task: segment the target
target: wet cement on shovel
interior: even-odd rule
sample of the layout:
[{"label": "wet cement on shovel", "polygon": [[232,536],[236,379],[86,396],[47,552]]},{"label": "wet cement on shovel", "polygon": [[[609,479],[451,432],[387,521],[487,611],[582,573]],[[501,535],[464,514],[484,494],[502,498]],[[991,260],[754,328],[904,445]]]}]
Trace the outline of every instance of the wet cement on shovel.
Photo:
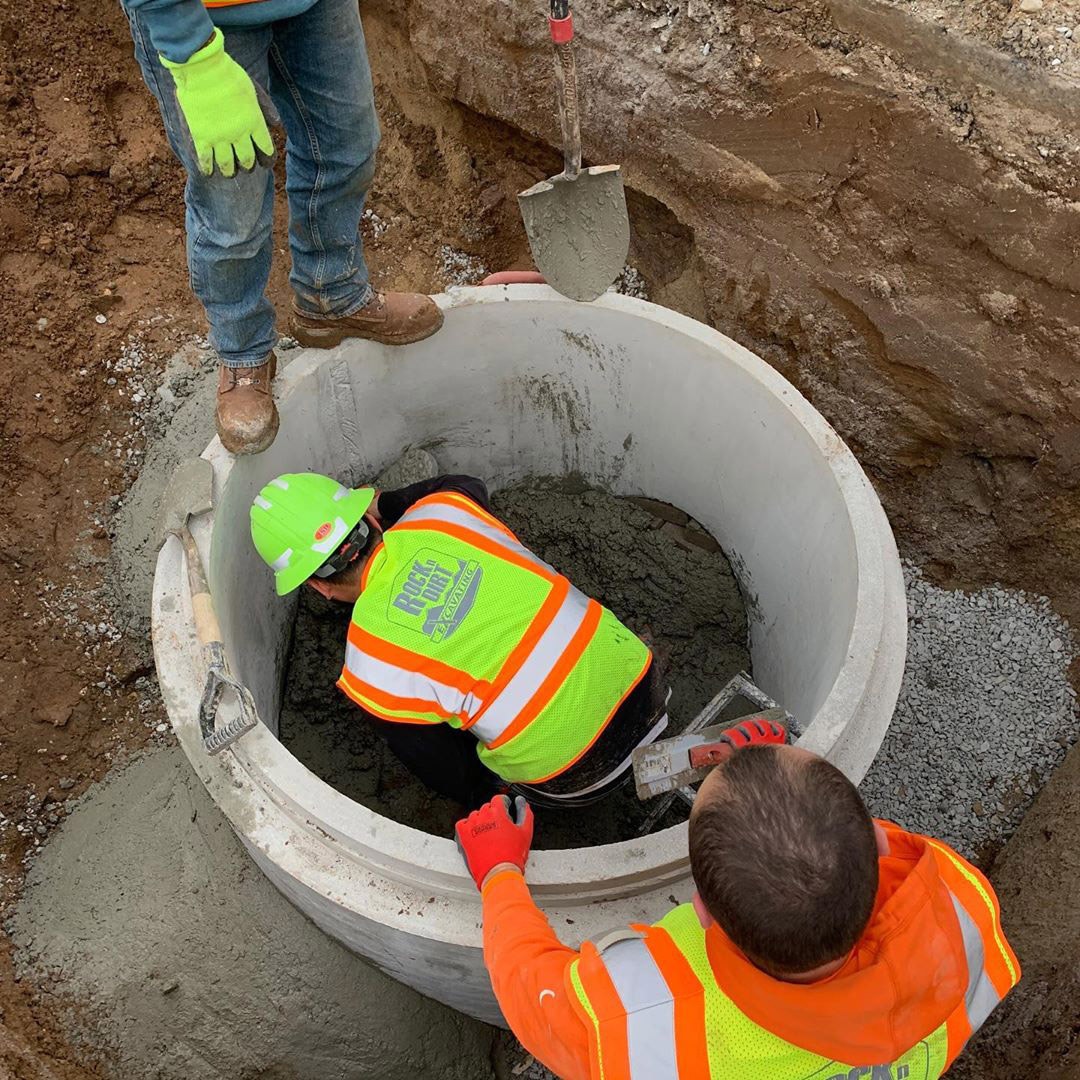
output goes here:
[{"label": "wet cement on shovel", "polygon": [[[569,577],[579,589],[608,606],[635,632],[648,634],[667,669],[671,690],[669,735],[680,731],[735,672],[750,669],[745,606],[729,562],[713,538],[677,508],[653,500],[622,498],[587,487],[572,478],[535,478],[500,491],[492,498],[495,512],[529,548]],[[351,703],[333,686],[342,663],[349,610],[304,589],[301,594],[287,670],[280,739],[305,765],[344,794],[390,818],[437,835],[449,836],[462,810],[456,803],[431,793],[397,761]],[[634,838],[651,805],[637,801],[631,784],[604,800],[581,811],[539,811],[535,845],[548,848],[582,847]],[[658,826],[667,827],[685,818],[685,810],[675,807]]]}]

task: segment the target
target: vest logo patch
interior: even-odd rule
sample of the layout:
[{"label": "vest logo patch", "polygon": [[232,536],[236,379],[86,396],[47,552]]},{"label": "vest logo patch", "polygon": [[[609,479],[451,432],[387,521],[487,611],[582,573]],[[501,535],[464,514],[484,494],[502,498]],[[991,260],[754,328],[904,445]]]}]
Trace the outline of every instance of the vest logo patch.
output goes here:
[{"label": "vest logo patch", "polygon": [[930,1047],[924,1039],[894,1062],[858,1067],[840,1067],[835,1062],[814,1073],[808,1080],[934,1080],[939,1074],[931,1069]]},{"label": "vest logo patch", "polygon": [[396,624],[406,626],[429,637],[434,642],[439,642],[451,636],[464,620],[473,606],[482,576],[482,567],[474,560],[464,560],[430,549],[422,549],[408,568],[399,573],[394,584],[394,593],[387,609],[387,618]]}]

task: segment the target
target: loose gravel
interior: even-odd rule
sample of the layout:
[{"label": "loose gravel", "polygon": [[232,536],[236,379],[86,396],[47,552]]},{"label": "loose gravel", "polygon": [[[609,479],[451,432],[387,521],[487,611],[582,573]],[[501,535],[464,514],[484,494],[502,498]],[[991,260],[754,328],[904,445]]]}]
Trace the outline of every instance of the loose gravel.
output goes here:
[{"label": "loose gravel", "polygon": [[897,709],[883,744],[860,790],[873,812],[908,829],[941,838],[969,858],[986,858],[1013,833],[1031,802],[1080,733],[1076,694],[1068,682],[1068,669],[1076,651],[1068,624],[1053,612],[1046,598],[994,586],[972,593],[940,589],[928,582],[914,565],[904,565],[909,613],[907,664]]}]

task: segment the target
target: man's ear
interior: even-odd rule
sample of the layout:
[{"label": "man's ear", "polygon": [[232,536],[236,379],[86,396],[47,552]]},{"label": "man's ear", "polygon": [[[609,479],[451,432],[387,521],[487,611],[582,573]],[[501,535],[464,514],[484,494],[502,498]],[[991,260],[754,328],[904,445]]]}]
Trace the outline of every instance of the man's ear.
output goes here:
[{"label": "man's ear", "polygon": [[879,857],[887,857],[890,853],[890,845],[888,836],[884,829],[875,821],[873,824],[878,853]]},{"label": "man's ear", "polygon": [[333,599],[333,585],[327,581],[313,577],[306,580],[306,584],[326,599]]},{"label": "man's ear", "polygon": [[715,921],[708,911],[704,903],[699,894],[695,891],[691,902],[697,916],[700,924],[703,929],[708,929]]}]

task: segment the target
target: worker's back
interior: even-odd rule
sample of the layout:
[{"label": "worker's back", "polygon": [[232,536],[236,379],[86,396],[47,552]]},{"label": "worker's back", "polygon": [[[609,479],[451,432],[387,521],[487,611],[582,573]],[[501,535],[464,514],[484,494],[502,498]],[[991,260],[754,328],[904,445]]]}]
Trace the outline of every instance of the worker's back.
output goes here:
[{"label": "worker's back", "polygon": [[693,906],[681,905],[653,927],[638,927],[598,946],[587,945],[570,967],[571,1000],[589,1032],[592,1080],[877,1080],[933,1080],[945,1072],[967,1040],[1020,978],[1019,966],[1002,933],[996,899],[986,878],[945,845],[880,822],[889,841],[889,854],[880,856],[877,898],[869,925],[842,968],[824,980],[803,984],[773,978],[749,962],[715,923],[704,929]]},{"label": "worker's back", "polygon": [[411,723],[448,723],[477,736],[481,760],[506,781],[538,783],[567,769],[587,751],[651,661],[648,648],[599,603],[584,596],[564,577],[526,549],[508,529],[470,499],[456,492],[444,492],[419,500],[388,530],[366,566],[349,633],[346,661],[339,685],[360,706],[381,719]]}]

